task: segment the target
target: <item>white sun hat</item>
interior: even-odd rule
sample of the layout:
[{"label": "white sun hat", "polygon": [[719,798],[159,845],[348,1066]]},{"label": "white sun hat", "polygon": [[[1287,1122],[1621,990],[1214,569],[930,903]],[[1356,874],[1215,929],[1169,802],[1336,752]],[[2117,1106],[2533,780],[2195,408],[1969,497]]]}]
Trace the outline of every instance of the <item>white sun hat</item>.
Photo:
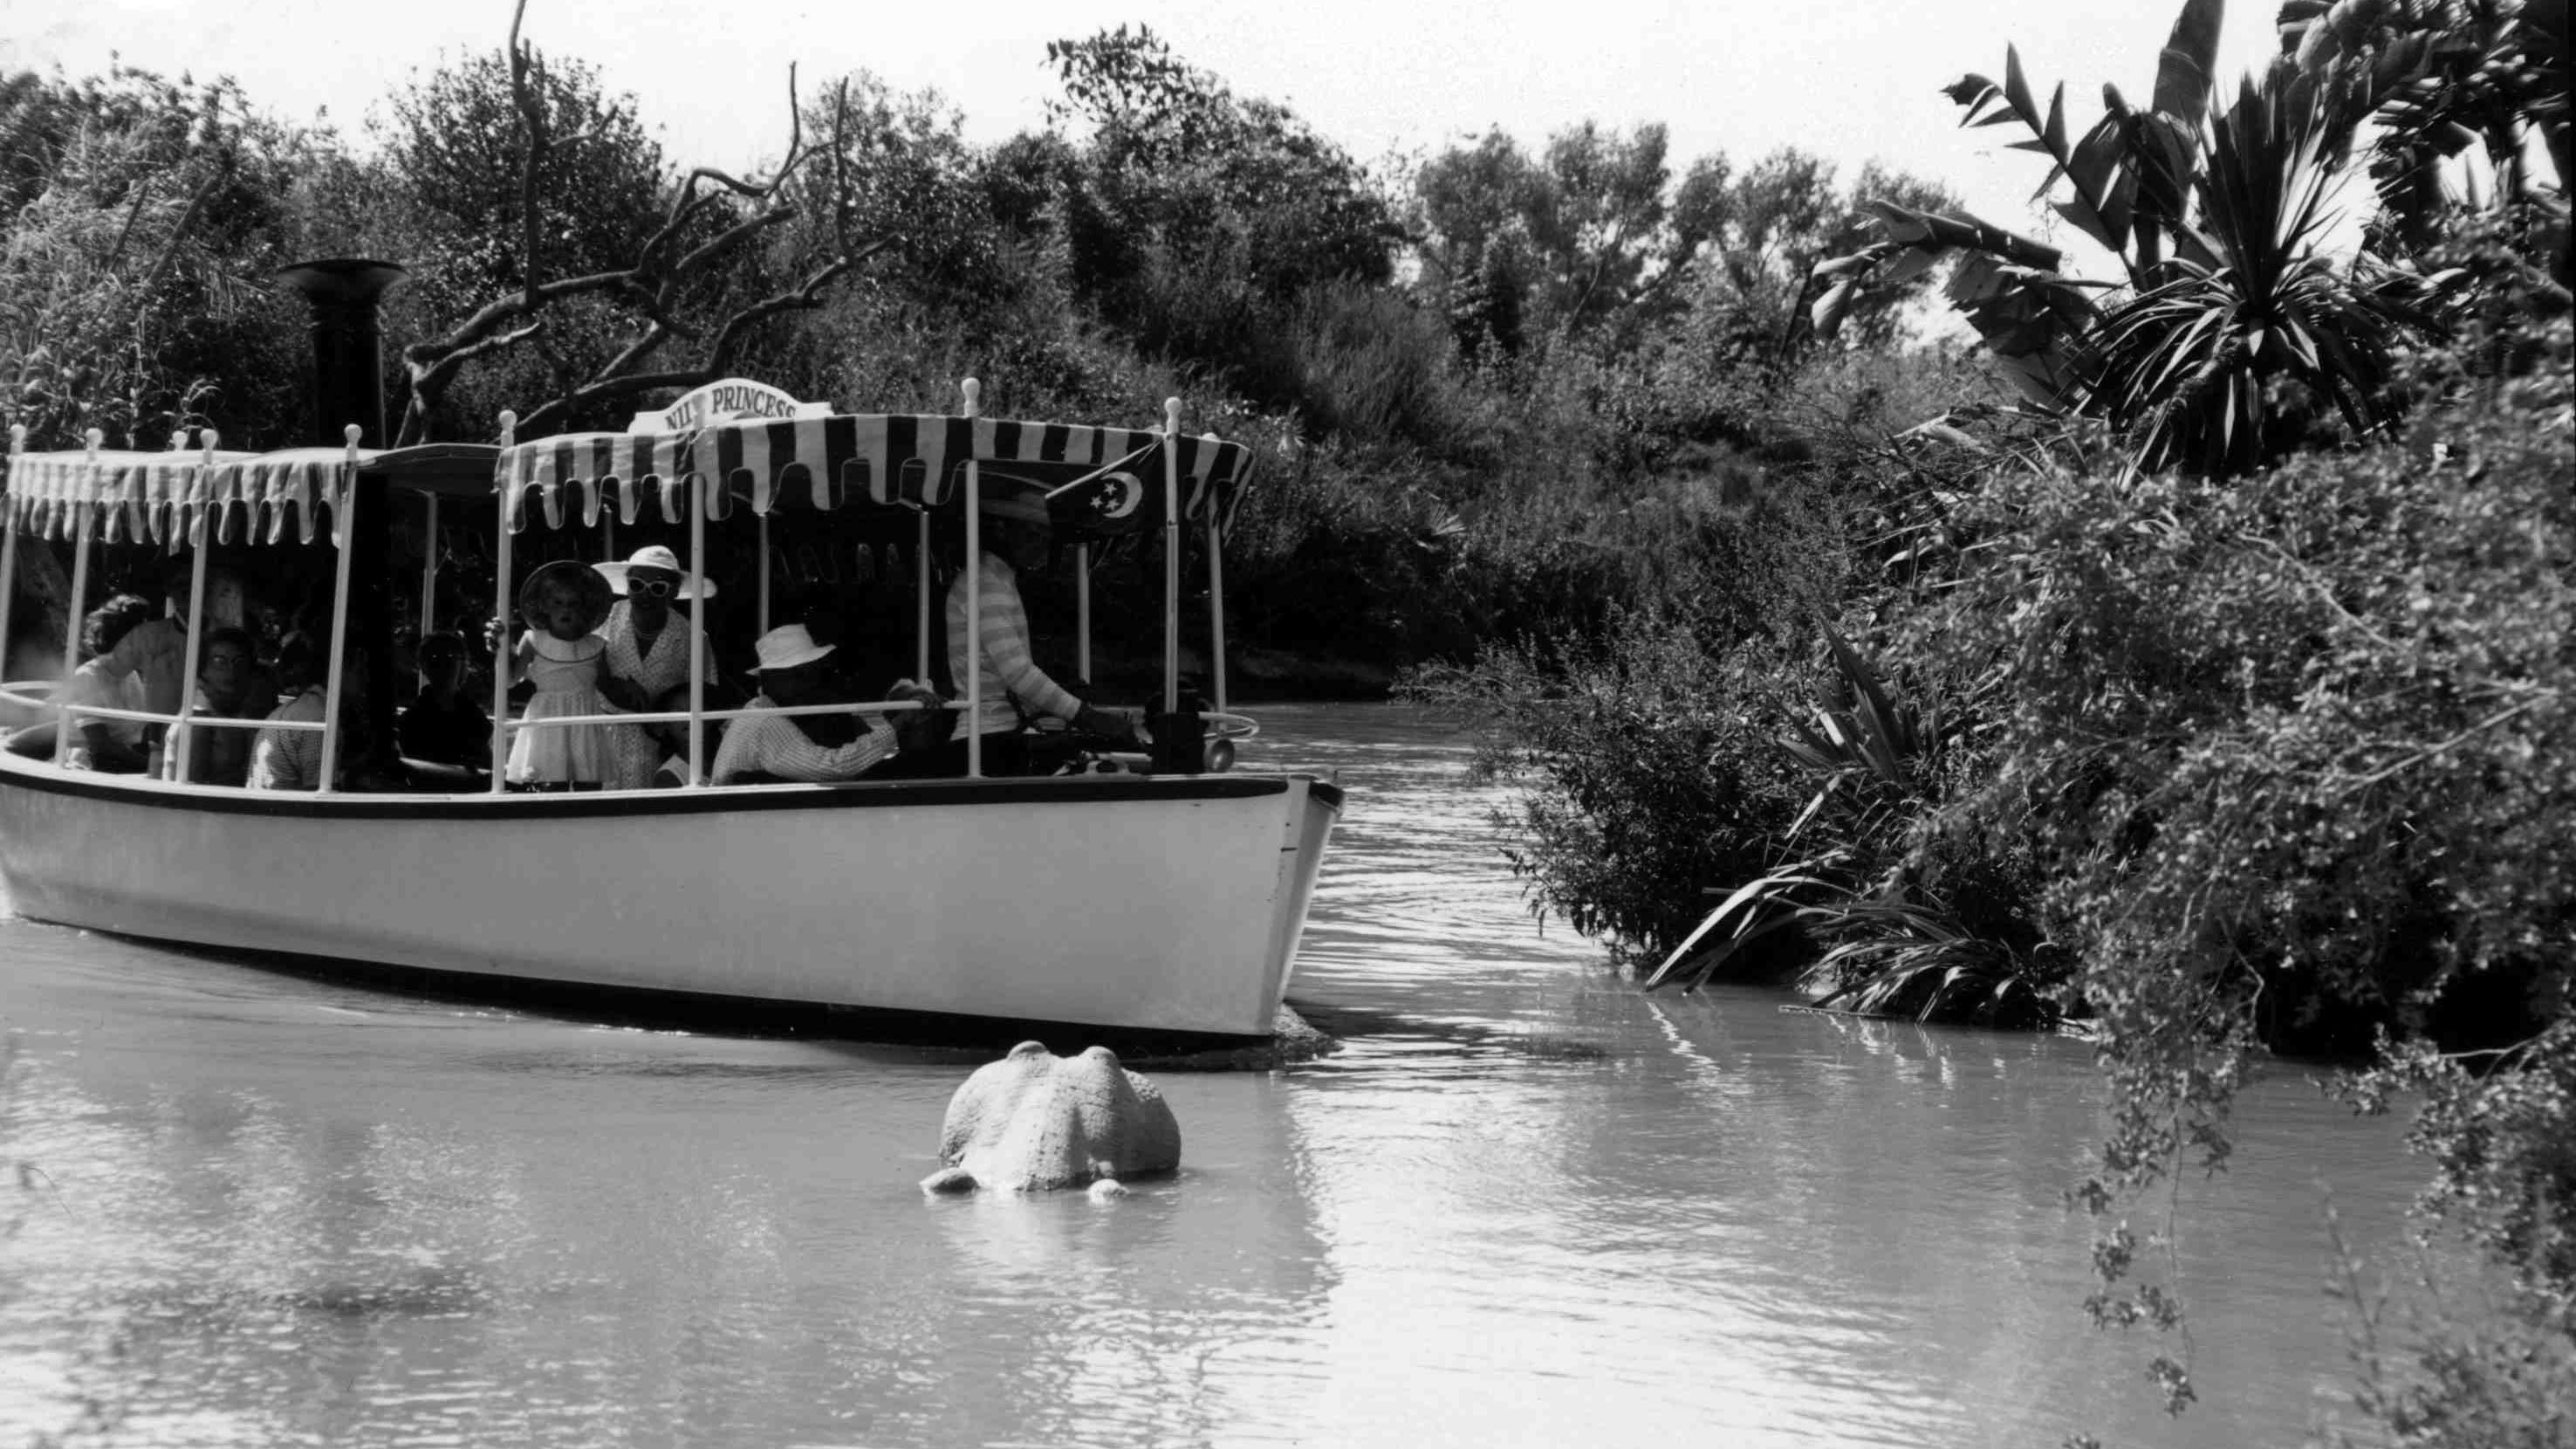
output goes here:
[{"label": "white sun hat", "polygon": [[640,568],[663,571],[679,579],[673,597],[679,601],[713,597],[717,591],[712,580],[690,578],[671,549],[661,545],[652,545],[638,550],[622,563],[598,563],[592,567],[609,581],[609,585],[621,598],[627,593],[627,577],[630,570]]},{"label": "white sun hat", "polygon": [[758,662],[754,672],[791,669],[823,658],[834,652],[834,646],[816,643],[805,624],[791,624],[774,629],[761,636],[756,644]]}]

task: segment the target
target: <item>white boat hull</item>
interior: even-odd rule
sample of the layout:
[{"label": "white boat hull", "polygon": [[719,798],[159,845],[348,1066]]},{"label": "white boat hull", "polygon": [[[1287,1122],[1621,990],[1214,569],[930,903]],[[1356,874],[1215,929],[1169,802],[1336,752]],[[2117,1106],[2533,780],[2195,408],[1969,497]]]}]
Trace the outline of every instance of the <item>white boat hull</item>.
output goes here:
[{"label": "white boat hull", "polygon": [[716,791],[486,796],[281,795],[121,779],[0,757],[0,879],[18,913],[67,924],[212,947],[597,988],[710,995],[750,1001],[1169,1033],[1261,1037],[1271,1032],[1340,792],[1307,776],[1123,777],[794,785]]}]

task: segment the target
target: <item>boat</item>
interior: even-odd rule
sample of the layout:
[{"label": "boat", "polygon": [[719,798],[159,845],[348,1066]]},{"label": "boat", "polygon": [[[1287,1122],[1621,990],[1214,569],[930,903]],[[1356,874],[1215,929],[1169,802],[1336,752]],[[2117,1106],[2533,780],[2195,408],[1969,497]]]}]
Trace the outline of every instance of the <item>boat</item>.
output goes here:
[{"label": "boat", "polygon": [[[973,568],[982,489],[993,476],[1042,485],[1059,540],[1073,543],[1082,587],[1081,673],[1088,675],[1090,551],[1159,529],[1166,561],[1164,690],[1153,757],[1098,750],[1045,777],[919,779],[715,786],[705,776],[713,730],[748,711],[714,709],[694,676],[688,712],[621,717],[688,726],[688,782],[675,788],[527,794],[490,783],[359,791],[328,784],[341,753],[345,649],[329,650],[322,790],[290,793],[93,772],[0,750],[0,885],[25,917],[326,971],[386,972],[438,986],[615,997],[685,1021],[742,1008],[817,1016],[837,1034],[1050,1042],[1235,1043],[1272,1035],[1341,791],[1315,775],[1228,768],[1257,723],[1226,708],[1220,543],[1254,461],[1244,445],[1182,433],[1175,399],[1158,427],[1084,426],[984,418],[970,381],[955,415],[845,415],[745,379],[727,379],[614,431],[517,441],[505,413],[499,444],[367,448],[353,423],[339,446],[253,454],[220,451],[211,433],[172,451],[24,453],[12,438],[0,559],[0,639],[22,532],[72,545],[73,598],[80,599],[98,546],[140,543],[191,555],[187,670],[197,675],[210,554],[218,547],[326,549],[333,559],[332,635],[390,658],[384,533],[398,516],[420,520],[427,624],[442,520],[490,514],[498,617],[511,617],[512,548],[555,529],[586,541],[642,519],[687,528],[687,570],[700,577],[711,535],[759,548],[761,626],[768,626],[773,544],[824,514],[860,515],[874,535],[914,546],[921,678],[930,676],[930,530],[963,525]],[[1182,710],[1180,579],[1184,529],[1204,533],[1214,709]],[[11,704],[43,708],[53,681],[0,683]],[[176,716],[100,709],[96,716],[176,724]]]}]

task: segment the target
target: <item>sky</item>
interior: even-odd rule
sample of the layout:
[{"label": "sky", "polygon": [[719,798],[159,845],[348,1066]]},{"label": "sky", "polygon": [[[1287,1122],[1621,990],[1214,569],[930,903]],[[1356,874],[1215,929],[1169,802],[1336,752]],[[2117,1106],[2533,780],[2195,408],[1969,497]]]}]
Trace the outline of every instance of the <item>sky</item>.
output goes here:
[{"label": "sky", "polygon": [[[1695,5],[1593,0],[1469,5],[1455,0],[1299,0],[1269,4],[984,0],[972,5],[877,6],[794,0],[529,0],[527,34],[548,52],[592,61],[612,89],[631,91],[675,163],[747,167],[785,147],[787,67],[795,62],[806,94],[832,76],[866,68],[898,90],[936,89],[962,114],[969,139],[990,142],[1045,124],[1044,103],[1055,91],[1044,44],[1127,22],[1149,23],[1186,61],[1223,77],[1237,93],[1279,99],[1361,160],[1433,152],[1498,126],[1535,150],[1551,132],[1589,118],[1613,127],[1666,123],[1676,177],[1693,157],[1721,150],[1740,163],[1788,144],[1826,156],[1847,176],[1871,158],[1947,184],[1989,221],[2065,243],[2071,237],[2028,204],[2047,163],[2005,148],[2018,127],[1965,131],[1940,88],[1970,70],[2001,78],[2006,42],[2016,42],[2036,90],[2067,82],[2070,127],[2078,133],[2098,115],[2104,80],[2143,102],[2179,0],[1710,0]],[[153,70],[236,77],[256,102],[289,119],[327,118],[354,137],[374,101],[441,58],[502,44],[510,23],[510,0],[0,0],[0,67],[100,72],[114,56]],[[2228,14],[2218,66],[2221,86],[2271,56],[2273,3],[2240,3]]]}]

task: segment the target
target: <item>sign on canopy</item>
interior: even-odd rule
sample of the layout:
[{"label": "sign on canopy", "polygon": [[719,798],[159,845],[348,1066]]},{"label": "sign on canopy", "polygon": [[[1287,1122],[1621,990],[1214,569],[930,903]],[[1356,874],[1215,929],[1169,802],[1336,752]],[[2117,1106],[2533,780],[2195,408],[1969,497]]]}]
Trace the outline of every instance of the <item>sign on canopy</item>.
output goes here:
[{"label": "sign on canopy", "polygon": [[826,402],[802,402],[777,387],[745,379],[731,377],[695,389],[663,409],[635,414],[628,433],[649,434],[690,431],[716,423],[745,419],[791,419],[829,416],[831,406]]}]

